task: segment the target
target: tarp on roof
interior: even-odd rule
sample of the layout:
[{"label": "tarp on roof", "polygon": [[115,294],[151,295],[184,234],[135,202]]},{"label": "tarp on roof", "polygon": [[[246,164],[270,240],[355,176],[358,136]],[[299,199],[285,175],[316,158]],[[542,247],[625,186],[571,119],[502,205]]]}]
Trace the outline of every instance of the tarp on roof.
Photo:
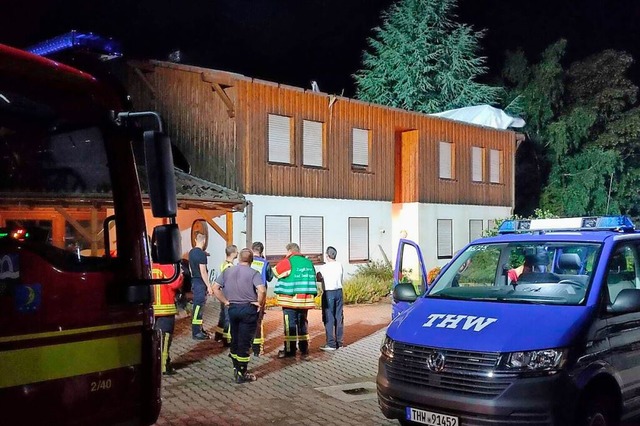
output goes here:
[{"label": "tarp on roof", "polygon": [[526,123],[522,118],[510,116],[502,110],[488,105],[479,105],[475,106],[460,108],[432,114],[430,115],[462,122],[480,125],[498,129],[519,128],[524,127]]}]

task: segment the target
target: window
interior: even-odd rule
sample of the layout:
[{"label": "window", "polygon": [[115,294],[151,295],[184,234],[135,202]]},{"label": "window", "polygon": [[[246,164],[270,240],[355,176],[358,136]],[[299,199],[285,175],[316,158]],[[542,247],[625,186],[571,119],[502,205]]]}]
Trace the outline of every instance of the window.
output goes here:
[{"label": "window", "polygon": [[323,123],[314,121],[303,120],[303,165],[309,166],[322,167],[323,165]]},{"label": "window", "polygon": [[452,143],[444,142],[439,142],[439,177],[443,179],[454,179],[454,165],[453,161],[454,151],[454,147]]},{"label": "window", "polygon": [[265,255],[268,260],[279,260],[287,254],[286,246],[291,242],[291,216],[285,216],[267,215],[265,218]]},{"label": "window", "polygon": [[315,263],[321,263],[323,260],[323,217],[317,216],[300,216],[300,246],[302,254],[310,258]]},{"label": "window", "polygon": [[483,220],[475,220],[471,219],[473,220],[469,220],[469,242],[470,242],[482,237],[483,229]]},{"label": "window", "polygon": [[[1,121],[0,156],[5,162],[0,170],[0,191],[8,196],[13,193],[19,201],[25,194],[36,199],[56,199],[62,202],[68,198],[83,198],[88,194],[102,194],[106,204],[114,201],[111,194],[111,182],[105,146],[105,137],[100,127],[70,128],[66,131],[51,128],[49,120],[40,114],[46,107],[17,96],[14,110],[2,111]],[[7,231],[25,232],[25,238],[36,247],[45,248],[46,252],[55,256],[54,264],[69,261],[77,266],[76,272],[83,272],[95,267],[99,270],[106,269],[104,238],[101,225],[106,217],[106,209],[99,207],[92,213],[90,208],[69,208],[60,205],[53,210],[36,207],[38,203],[30,208],[13,211],[5,209],[0,216],[0,227],[8,227]]]},{"label": "window", "polygon": [[452,219],[437,219],[437,255],[438,259],[447,259],[453,257],[452,238]]},{"label": "window", "polygon": [[268,117],[268,162],[290,164],[292,163],[291,146],[292,121],[291,117],[269,114]]},{"label": "window", "polygon": [[496,150],[490,150],[490,183],[502,183],[502,175],[501,171],[503,166],[502,161],[502,151]]},{"label": "window", "polygon": [[609,260],[608,264],[607,281],[610,303],[614,303],[620,292],[626,289],[636,289],[637,273],[635,267],[637,263],[635,257],[633,247],[625,245],[617,248]]},{"label": "window", "polygon": [[353,139],[352,144],[352,167],[360,169],[366,169],[369,165],[369,143],[370,131],[362,129],[354,128],[352,136]]},{"label": "window", "polygon": [[369,260],[369,218],[365,217],[349,217],[349,259],[350,263],[365,262]]},{"label": "window", "polygon": [[484,158],[485,154],[484,152],[484,148],[476,147],[472,147],[471,152],[472,181],[477,182],[482,182],[484,179]]}]

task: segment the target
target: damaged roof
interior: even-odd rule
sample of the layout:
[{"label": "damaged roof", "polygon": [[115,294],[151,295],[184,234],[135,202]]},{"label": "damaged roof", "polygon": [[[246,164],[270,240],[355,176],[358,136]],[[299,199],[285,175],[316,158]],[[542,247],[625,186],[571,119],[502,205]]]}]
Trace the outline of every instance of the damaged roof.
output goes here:
[{"label": "damaged roof", "polygon": [[[179,209],[204,209],[225,212],[243,211],[246,201],[243,195],[235,191],[178,170],[174,168],[176,187],[176,192]],[[109,187],[104,192],[64,191],[30,192],[0,192],[0,199],[2,204],[63,204],[71,206],[94,205],[98,204],[107,205],[112,204],[111,191]],[[144,167],[139,167],[138,172],[144,205],[149,205],[148,187],[146,180],[146,172]]]}]

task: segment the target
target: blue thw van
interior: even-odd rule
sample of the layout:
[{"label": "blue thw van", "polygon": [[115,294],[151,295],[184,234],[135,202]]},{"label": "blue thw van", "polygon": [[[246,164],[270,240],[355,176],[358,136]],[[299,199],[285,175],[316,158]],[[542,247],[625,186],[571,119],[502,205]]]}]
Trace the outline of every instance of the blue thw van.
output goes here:
[{"label": "blue thw van", "polygon": [[386,417],[398,419],[401,424],[421,424],[441,426],[535,425],[612,425],[640,414],[640,234],[627,216],[505,221],[499,235],[474,241],[457,254],[422,295],[418,296],[426,281],[426,273],[419,247],[409,240],[401,240],[394,277],[393,318],[382,344],[377,380],[379,406]]}]

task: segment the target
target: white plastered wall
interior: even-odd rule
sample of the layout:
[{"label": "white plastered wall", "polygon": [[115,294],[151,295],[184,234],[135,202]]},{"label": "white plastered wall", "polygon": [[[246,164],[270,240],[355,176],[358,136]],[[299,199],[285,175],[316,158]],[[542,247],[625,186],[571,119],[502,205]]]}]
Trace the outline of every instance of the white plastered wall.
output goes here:
[{"label": "white plastered wall", "polygon": [[[291,216],[291,241],[299,243],[300,237],[299,220],[301,216],[323,216],[324,239],[323,243],[324,249],[331,244],[338,251],[337,261],[341,262],[344,268],[346,277],[356,271],[357,264],[349,264],[349,217],[369,217],[369,256],[371,260],[384,261],[383,251],[390,261],[392,256],[391,249],[391,203],[378,201],[364,201],[333,199],[271,196],[245,194],[245,198],[252,203],[252,224],[250,230],[252,240],[264,242],[265,238],[265,215],[286,215]],[[234,243],[240,247],[244,247],[247,243],[247,211],[241,213],[235,213],[233,218],[234,224]]]},{"label": "white plastered wall", "polygon": [[[393,204],[393,227],[392,232],[393,238],[392,245],[397,248],[398,241],[404,230],[407,238],[417,242],[421,248],[427,270],[437,266],[443,267],[450,259],[437,259],[437,219],[452,219],[453,249],[453,255],[469,243],[469,220],[483,220],[483,230],[488,229],[488,221],[507,217],[511,215],[511,207],[501,206],[459,205],[412,203]],[[394,249],[393,257],[395,262],[396,253]]]}]

